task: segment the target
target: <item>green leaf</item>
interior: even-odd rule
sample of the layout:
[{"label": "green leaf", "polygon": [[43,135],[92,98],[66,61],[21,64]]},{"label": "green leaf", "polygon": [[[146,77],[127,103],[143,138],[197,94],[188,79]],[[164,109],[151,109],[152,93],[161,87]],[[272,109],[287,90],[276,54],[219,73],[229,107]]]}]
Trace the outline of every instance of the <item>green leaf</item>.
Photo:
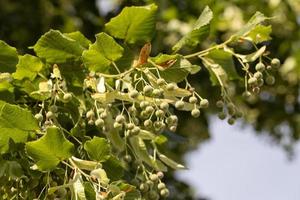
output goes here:
[{"label": "green leaf", "polygon": [[26,150],[28,155],[34,159],[38,168],[39,169],[43,171],[49,170],[53,170],[59,163],[61,161],[71,157],[73,153],[74,149],[74,145],[66,139],[60,129],[56,127],[50,127],[46,129],[46,134],[37,140],[36,141],[28,142],[26,144]]},{"label": "green leaf", "polygon": [[90,200],[96,200],[96,194],[92,184],[89,182],[84,182],[83,184],[84,188],[84,192],[87,199]]},{"label": "green leaf", "polygon": [[109,179],[113,181],[120,180],[123,176],[124,172],[124,168],[123,168],[122,164],[119,159],[113,156],[111,156],[108,160],[103,163],[102,162],[102,167],[106,172]]},{"label": "green leaf", "polygon": [[129,139],[129,140],[135,154],[138,158],[139,160],[144,162],[148,165],[159,171],[160,170],[165,171],[166,169],[164,165],[160,162],[158,160],[154,160],[149,154],[146,145],[141,137],[137,136],[134,136]]},{"label": "green leaf", "polygon": [[218,49],[210,52],[207,56],[209,58],[213,60],[214,62],[215,63],[220,65],[226,73],[228,77],[229,80],[233,80],[238,79],[240,78],[236,71],[236,70],[232,57],[232,55],[228,52],[222,50],[218,50]]},{"label": "green leaf", "polygon": [[261,56],[262,56],[266,49],[266,46],[262,46],[261,48],[254,52],[250,54],[246,55],[240,55],[241,59],[242,57],[243,62],[253,62],[259,58]]},{"label": "green leaf", "polygon": [[89,49],[84,51],[83,54],[83,61],[85,65],[89,70],[97,72],[103,72],[107,71],[112,62],[113,62],[121,58],[124,50],[123,49],[113,38],[105,33],[101,33],[97,35],[96,36],[96,41],[94,44],[90,45]]},{"label": "green leaf", "polygon": [[17,63],[18,63],[18,56],[16,48],[10,46],[6,43],[0,40],[0,72],[8,72],[10,73],[15,72]]},{"label": "green leaf", "polygon": [[58,64],[61,63],[65,63],[69,61],[78,60],[81,56],[84,49],[84,48],[79,42],[64,35],[60,32],[55,30],[50,30],[50,31],[43,35],[33,47],[38,57],[43,58],[49,63],[54,63]]},{"label": "green leaf", "polygon": [[267,19],[269,19],[262,14],[263,13],[257,12],[251,17],[251,18],[248,22],[242,29],[232,36],[233,37],[237,39],[243,36],[245,36],[251,31],[257,27],[257,25],[258,25]]},{"label": "green leaf", "polygon": [[20,178],[23,174],[24,174],[21,166],[18,162],[14,161],[10,161],[2,160],[0,157],[0,164],[1,162],[0,169],[0,177],[8,177],[14,179]]},{"label": "green leaf", "polygon": [[43,67],[43,63],[40,60],[40,59],[34,56],[27,54],[23,56],[20,56],[19,58],[19,62],[17,65],[17,69],[15,73],[13,75],[14,78],[18,80],[23,80],[21,79],[27,78],[32,81],[33,80],[34,80],[37,74],[41,71]]},{"label": "green leaf", "polygon": [[258,43],[265,42],[263,41],[268,41],[272,39],[270,36],[270,35],[272,31],[272,27],[270,26],[257,25],[257,26],[246,35],[245,38],[251,41],[252,41],[257,44]]},{"label": "green leaf", "polygon": [[180,169],[184,169],[186,168],[182,165],[176,162],[164,155],[160,153],[159,152],[159,156],[160,160],[170,167],[176,170]]},{"label": "green leaf", "polygon": [[225,71],[220,65],[215,63],[213,60],[209,59],[205,59],[203,63],[204,65],[208,70],[210,74],[210,79],[213,85],[220,85],[224,87],[227,86],[228,77]]},{"label": "green leaf", "polygon": [[190,32],[184,36],[174,45],[172,49],[175,51],[176,51],[180,50],[183,46],[187,45],[188,46],[192,46],[192,47],[197,45],[205,39],[209,34],[210,28],[209,24],[213,17],[213,13],[207,5],[196,22],[191,32]]},{"label": "green leaf", "polygon": [[86,38],[81,32],[77,31],[76,32],[66,33],[62,34],[76,41],[83,47],[86,49],[88,49],[90,44],[91,44],[91,41]]},{"label": "green leaf", "polygon": [[176,59],[178,60],[170,67],[162,71],[160,71],[160,75],[167,81],[171,82],[175,82],[177,83],[183,81],[189,74],[193,74],[199,71],[200,70],[200,66],[196,65],[192,65],[187,59],[181,58],[180,59]]},{"label": "green leaf", "polygon": [[87,152],[90,158],[90,159],[95,160],[101,162],[103,162],[109,159],[111,151],[111,148],[107,140],[103,138],[97,137],[96,136],[91,140],[87,141],[84,145],[84,148]]},{"label": "green leaf", "polygon": [[36,120],[33,116],[31,112],[26,109],[20,107],[16,105],[13,105],[0,101],[0,153],[6,153],[9,147],[8,144],[9,139],[11,139],[16,143],[21,143],[26,142],[29,134],[30,133],[38,130],[39,128],[38,124]]},{"label": "green leaf", "polygon": [[145,42],[149,42],[153,36],[155,31],[156,17],[157,6],[155,4],[151,4],[147,6],[139,6],[125,7],[118,16],[111,19],[105,26],[105,28],[108,33],[116,38],[124,39],[127,43]]}]

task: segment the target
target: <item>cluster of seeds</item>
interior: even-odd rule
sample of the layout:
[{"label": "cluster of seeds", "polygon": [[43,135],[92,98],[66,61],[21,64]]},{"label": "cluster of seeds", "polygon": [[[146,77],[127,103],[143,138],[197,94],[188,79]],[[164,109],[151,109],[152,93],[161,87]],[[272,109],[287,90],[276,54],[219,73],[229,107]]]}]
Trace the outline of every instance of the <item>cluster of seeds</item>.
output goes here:
[{"label": "cluster of seeds", "polygon": [[157,200],[161,198],[165,198],[169,196],[169,191],[166,186],[166,184],[162,182],[162,179],[164,176],[163,172],[159,172],[155,173],[150,173],[146,180],[143,181],[138,183],[139,184],[138,187],[141,192],[150,200]]},{"label": "cluster of seeds", "polygon": [[[260,89],[264,84],[265,83],[269,85],[273,85],[275,82],[275,78],[269,72],[273,69],[278,69],[280,65],[280,63],[279,59],[275,58],[273,60],[272,58],[270,65],[267,65],[267,66],[262,62],[257,63],[255,67],[256,72],[252,74],[253,73],[248,73],[249,78],[248,78],[247,82],[248,86],[254,94],[258,94],[260,91]],[[247,89],[243,94],[244,97],[248,97],[252,94]]]},{"label": "cluster of seeds", "polygon": [[227,122],[229,123],[227,124],[233,125],[235,122],[237,118],[241,118],[243,115],[243,113],[231,102],[225,101],[225,102],[222,100],[220,100],[216,102],[216,106],[222,110],[218,113],[218,115],[219,119],[223,120],[227,118],[228,116]]}]

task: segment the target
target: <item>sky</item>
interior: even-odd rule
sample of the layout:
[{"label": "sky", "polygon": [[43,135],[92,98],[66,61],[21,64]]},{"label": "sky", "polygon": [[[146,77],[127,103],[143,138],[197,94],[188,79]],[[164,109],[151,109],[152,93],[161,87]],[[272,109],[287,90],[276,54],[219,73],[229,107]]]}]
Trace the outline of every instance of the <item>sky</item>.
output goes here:
[{"label": "sky", "polygon": [[242,128],[238,125],[230,126],[224,121],[214,118],[210,119],[212,139],[208,142],[196,150],[189,153],[185,156],[187,170],[180,171],[176,174],[178,178],[185,181],[193,186],[196,194],[211,200],[300,200],[300,145],[297,146],[296,154],[298,152],[299,156],[292,161],[288,160],[287,156],[282,149],[271,144],[263,137],[258,137],[250,127]]}]

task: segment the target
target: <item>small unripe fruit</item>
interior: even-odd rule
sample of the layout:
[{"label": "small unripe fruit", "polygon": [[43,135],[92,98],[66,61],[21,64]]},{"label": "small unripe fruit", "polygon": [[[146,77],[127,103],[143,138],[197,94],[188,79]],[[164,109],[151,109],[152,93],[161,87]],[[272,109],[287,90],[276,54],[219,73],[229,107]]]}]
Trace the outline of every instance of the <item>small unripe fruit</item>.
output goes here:
[{"label": "small unripe fruit", "polygon": [[131,130],[136,126],[132,123],[128,123],[126,126],[126,128],[129,130]]},{"label": "small unripe fruit", "polygon": [[272,70],[272,66],[270,65],[268,65],[266,69],[269,71]]},{"label": "small unripe fruit", "polygon": [[63,97],[64,100],[66,101],[70,101],[72,98],[72,94],[70,93],[65,93]]},{"label": "small unripe fruit", "polygon": [[235,109],[235,108],[234,104],[230,102],[230,103],[227,104],[227,107],[230,111],[230,109]]},{"label": "small unripe fruit", "polygon": [[105,110],[104,112],[100,114],[100,118],[104,119],[107,118],[107,112]]},{"label": "small unripe fruit", "polygon": [[91,118],[95,116],[95,114],[93,110],[89,110],[86,114],[87,119],[88,118]]},{"label": "small unripe fruit", "polygon": [[94,120],[92,119],[91,118],[88,122],[89,125],[94,125]]},{"label": "small unripe fruit", "polygon": [[154,89],[152,93],[153,93],[154,96],[160,96],[162,94],[160,89]]},{"label": "small unripe fruit", "polygon": [[144,121],[144,126],[148,128],[151,128],[153,124],[153,122],[149,119],[148,119]]},{"label": "small unripe fruit", "polygon": [[141,183],[143,184],[140,184],[139,189],[143,192],[147,192],[149,190],[149,186],[145,183]]},{"label": "small unripe fruit", "polygon": [[194,96],[191,96],[189,99],[189,103],[192,103],[193,104],[197,103],[198,99]]},{"label": "small unripe fruit", "polygon": [[255,87],[252,89],[253,93],[258,94],[260,93],[260,88],[259,87]]},{"label": "small unripe fruit", "polygon": [[161,78],[157,79],[156,83],[160,86],[164,85],[165,84],[165,80]]},{"label": "small unripe fruit", "polygon": [[175,115],[171,115],[170,118],[173,124],[177,124],[178,122],[178,117]]},{"label": "small unripe fruit", "polygon": [[150,105],[151,104],[147,101],[141,101],[140,103],[140,107],[143,109]]},{"label": "small unripe fruit", "polygon": [[160,105],[160,108],[163,110],[168,110],[169,106],[170,105],[166,102],[162,102]]},{"label": "small unripe fruit", "polygon": [[222,112],[219,112],[218,115],[219,119],[224,120],[226,117],[226,113]]},{"label": "small unripe fruit", "polygon": [[185,104],[184,105],[184,101],[180,100],[175,103],[175,108],[179,110],[183,109]]},{"label": "small unripe fruit", "polygon": [[216,102],[216,106],[219,108],[223,108],[224,106],[224,102],[221,100],[220,100]]},{"label": "small unripe fruit", "polygon": [[54,113],[56,113],[58,109],[56,105],[51,105],[53,106],[50,106],[49,110],[53,112]]},{"label": "small unripe fruit", "polygon": [[149,94],[152,93],[153,89],[150,85],[146,85],[143,89],[143,91],[145,94]]},{"label": "small unripe fruit", "polygon": [[156,191],[152,190],[153,191],[150,191],[148,195],[149,199],[150,200],[158,200],[159,196]]},{"label": "small unripe fruit", "polygon": [[168,85],[167,83],[166,89],[169,91],[173,91],[175,88],[176,87],[175,84],[171,83],[169,83]]},{"label": "small unripe fruit", "polygon": [[248,79],[248,84],[251,85],[255,85],[257,82],[257,78],[253,77],[252,77]]},{"label": "small unripe fruit", "polygon": [[118,122],[114,122],[113,126],[115,129],[119,129],[122,128],[122,124]]},{"label": "small unripe fruit", "polygon": [[200,103],[200,107],[203,108],[207,108],[209,105],[209,101],[206,99],[201,99]]},{"label": "small unripe fruit", "polygon": [[54,117],[54,115],[52,111],[48,111],[46,114],[46,118],[49,119],[55,118]]},{"label": "small unripe fruit", "polygon": [[280,65],[280,60],[276,58],[273,58],[271,61],[271,66],[275,68],[278,68]]},{"label": "small unripe fruit", "polygon": [[43,115],[40,113],[39,113],[34,116],[40,123],[43,119]]},{"label": "small unripe fruit", "polygon": [[245,98],[247,98],[251,96],[251,93],[248,91],[244,91],[246,92],[243,92],[242,96]]},{"label": "small unripe fruit", "polygon": [[259,87],[263,86],[264,82],[265,81],[261,78],[259,79],[257,79],[257,83],[258,87]]},{"label": "small unripe fruit", "polygon": [[196,108],[191,111],[191,115],[195,118],[199,117],[200,115],[200,110]]},{"label": "small unripe fruit", "polygon": [[237,111],[236,113],[236,117],[239,118],[243,117],[243,112],[241,111]]},{"label": "small unripe fruit", "polygon": [[160,110],[156,110],[155,115],[158,117],[163,117],[164,115],[164,111],[159,109]]},{"label": "small unripe fruit", "polygon": [[267,84],[269,85],[273,85],[275,83],[275,79],[274,76],[267,76],[266,81]]},{"label": "small unripe fruit", "polygon": [[134,106],[130,106],[132,107],[129,107],[128,112],[132,115],[136,115],[137,114],[137,110]]},{"label": "small unripe fruit", "polygon": [[161,190],[167,187],[166,186],[164,183],[163,183],[159,183],[157,187],[159,189],[157,190]]},{"label": "small unripe fruit", "polygon": [[162,179],[164,177],[164,173],[160,171],[156,173],[158,174],[157,175],[159,179]]},{"label": "small unripe fruit", "polygon": [[255,67],[256,71],[257,71],[261,72],[265,70],[265,68],[266,68],[264,64],[260,62],[261,63],[258,63]]},{"label": "small unripe fruit", "polygon": [[258,71],[254,73],[254,77],[258,79],[261,79],[263,76],[264,75],[260,72]]},{"label": "small unripe fruit", "polygon": [[154,110],[155,109],[151,106],[147,106],[145,109],[145,111],[147,114],[151,114]]},{"label": "small unripe fruit", "polygon": [[134,99],[135,98],[137,98],[139,94],[140,93],[136,90],[133,90],[129,92],[129,96]]},{"label": "small unripe fruit", "polygon": [[165,188],[166,189],[163,189],[160,191],[160,195],[163,197],[168,197],[169,195],[169,190]]},{"label": "small unripe fruit", "polygon": [[121,124],[125,122],[125,117],[123,115],[120,115],[116,116],[116,120],[115,118],[116,122],[117,122]]},{"label": "small unripe fruit", "polygon": [[149,178],[150,178],[151,181],[155,182],[159,180],[159,178],[157,174],[150,174]]},{"label": "small unripe fruit", "polygon": [[149,180],[146,181],[147,184],[150,188],[153,187],[154,184],[153,181]]},{"label": "small unripe fruit", "polygon": [[227,122],[229,123],[227,124],[233,125],[235,123],[235,119],[233,118],[229,118]]},{"label": "small unripe fruit", "polygon": [[100,118],[96,120],[95,123],[96,126],[100,127],[104,126],[104,120]]},{"label": "small unripe fruit", "polygon": [[169,128],[171,130],[169,131],[176,132],[177,128],[178,127],[174,125]]},{"label": "small unripe fruit", "polygon": [[138,135],[140,132],[140,128],[137,126],[135,126],[131,131],[133,135]]},{"label": "small unripe fruit", "polygon": [[131,156],[127,154],[127,155],[124,156],[124,160],[129,163],[130,162],[132,161],[132,157]]}]

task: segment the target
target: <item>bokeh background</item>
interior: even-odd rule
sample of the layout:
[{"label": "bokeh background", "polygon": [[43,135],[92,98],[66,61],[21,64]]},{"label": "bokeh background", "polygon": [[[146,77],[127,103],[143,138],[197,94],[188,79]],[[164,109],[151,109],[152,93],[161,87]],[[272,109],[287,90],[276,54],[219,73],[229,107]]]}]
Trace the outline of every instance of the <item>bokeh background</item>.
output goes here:
[{"label": "bokeh background", "polygon": [[[180,127],[177,135],[167,133],[170,140],[169,147],[175,159],[186,163],[189,170],[177,173],[171,172],[167,175],[167,182],[170,186],[171,194],[170,199],[205,199],[218,200],[279,199],[296,200],[300,199],[300,162],[296,155],[300,153],[300,148],[297,144],[300,137],[300,99],[299,95],[300,63],[300,0],[157,0],[27,0],[0,0],[0,39],[17,48],[20,53],[32,53],[28,47],[33,46],[40,36],[50,29],[57,29],[64,32],[80,31],[94,42],[94,35],[102,31],[105,23],[112,17],[119,13],[124,6],[139,5],[144,5],[155,2],[159,7],[157,32],[152,42],[153,48],[152,55],[162,52],[169,53],[172,45],[187,31],[200,14],[207,4],[214,11],[214,20],[212,21],[210,37],[200,45],[198,49],[205,48],[211,43],[224,41],[229,35],[240,29],[255,12],[259,11],[272,18],[268,23],[272,25],[272,41],[267,44],[271,57],[278,57],[283,64],[275,74],[276,78],[276,86],[265,86],[260,95],[245,100],[241,97],[242,85],[235,84],[235,102],[247,113],[244,120],[240,120],[236,125],[230,126],[215,117],[218,111],[212,106],[198,119],[191,119],[187,113],[178,113],[181,120]],[[219,99],[219,88],[211,86],[208,73],[202,70],[200,74],[191,77],[191,81],[201,95],[206,97],[214,102]],[[239,48],[246,52],[251,50],[249,45],[241,43]],[[189,53],[191,49],[185,49],[183,53]]]}]

